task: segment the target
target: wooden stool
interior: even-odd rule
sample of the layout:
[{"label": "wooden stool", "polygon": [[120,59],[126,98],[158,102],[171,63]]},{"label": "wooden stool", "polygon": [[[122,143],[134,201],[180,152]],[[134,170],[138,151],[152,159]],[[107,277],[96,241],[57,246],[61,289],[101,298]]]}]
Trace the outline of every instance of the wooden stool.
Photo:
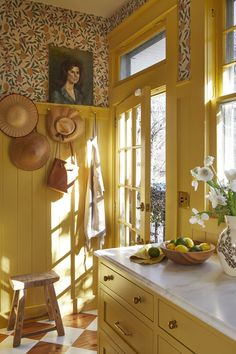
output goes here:
[{"label": "wooden stool", "polygon": [[53,283],[59,280],[59,276],[53,271],[48,272],[20,275],[10,277],[10,283],[14,291],[14,292],[7,330],[14,330],[13,348],[19,346],[21,342],[21,338],[26,337],[22,332],[23,327],[25,302],[27,290],[28,288],[32,288],[42,286],[44,287],[45,298],[49,317],[49,319],[55,321],[55,326],[49,328],[27,333],[27,336],[46,332],[54,330],[57,330],[59,336],[63,336],[65,334],[58,304]]}]

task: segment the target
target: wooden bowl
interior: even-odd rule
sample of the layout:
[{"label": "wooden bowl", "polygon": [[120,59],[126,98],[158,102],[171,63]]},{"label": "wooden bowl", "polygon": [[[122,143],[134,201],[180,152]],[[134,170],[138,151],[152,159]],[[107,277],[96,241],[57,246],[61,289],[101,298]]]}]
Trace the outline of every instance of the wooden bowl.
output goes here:
[{"label": "wooden bowl", "polygon": [[[166,257],[176,263],[184,265],[191,265],[200,264],[207,260],[214,252],[216,247],[212,244],[209,245],[211,246],[210,250],[205,251],[193,252],[189,252],[183,253],[178,251],[172,250],[166,248],[166,244],[170,242],[168,241],[161,243],[160,247],[163,252],[166,256]],[[202,243],[198,241],[197,241],[193,241],[195,245]]]}]

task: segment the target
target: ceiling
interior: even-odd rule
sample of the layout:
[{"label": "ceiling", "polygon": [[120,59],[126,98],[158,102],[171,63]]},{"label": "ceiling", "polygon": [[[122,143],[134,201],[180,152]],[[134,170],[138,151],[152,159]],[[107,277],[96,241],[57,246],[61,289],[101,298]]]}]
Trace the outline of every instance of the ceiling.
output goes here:
[{"label": "ceiling", "polygon": [[35,2],[42,3],[76,11],[84,13],[91,14],[98,16],[101,16],[106,18],[111,16],[114,12],[127,2],[127,0],[30,0]]}]

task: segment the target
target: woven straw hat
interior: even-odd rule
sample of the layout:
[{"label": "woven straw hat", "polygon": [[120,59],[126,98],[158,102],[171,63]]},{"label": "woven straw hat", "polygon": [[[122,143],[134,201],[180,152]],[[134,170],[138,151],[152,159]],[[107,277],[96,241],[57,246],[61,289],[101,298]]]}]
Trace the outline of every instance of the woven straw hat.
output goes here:
[{"label": "woven straw hat", "polygon": [[36,132],[33,132],[26,136],[14,139],[11,140],[9,147],[9,152],[10,158],[13,164],[18,168],[23,170],[30,171],[36,170],[42,167],[47,161],[49,157],[50,153],[50,146],[47,138],[43,135]]},{"label": "woven straw hat", "polygon": [[30,99],[19,94],[12,94],[5,97],[0,100],[0,128],[2,132],[11,137],[21,137],[26,135],[30,133],[35,127],[38,121],[38,112],[36,107]]},{"label": "woven straw hat", "polygon": [[49,113],[47,117],[47,129],[50,136],[53,140],[66,143],[74,140],[83,134],[85,129],[84,125],[84,121],[76,110],[68,107],[56,107],[51,109],[50,109]]}]

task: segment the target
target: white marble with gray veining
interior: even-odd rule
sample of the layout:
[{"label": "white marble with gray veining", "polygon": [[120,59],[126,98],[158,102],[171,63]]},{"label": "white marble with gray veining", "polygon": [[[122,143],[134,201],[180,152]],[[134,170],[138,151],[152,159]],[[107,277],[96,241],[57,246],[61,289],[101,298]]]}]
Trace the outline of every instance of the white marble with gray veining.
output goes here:
[{"label": "white marble with gray veining", "polygon": [[165,260],[160,263],[152,265],[143,265],[131,262],[129,257],[136,252],[140,246],[127,247],[108,249],[96,251],[95,255],[105,259],[136,277],[145,285],[158,294],[164,297],[185,310],[223,333],[236,341],[236,277],[229,276],[224,273],[219,263],[217,255],[214,255],[203,264],[191,266],[178,265],[170,260]]}]

